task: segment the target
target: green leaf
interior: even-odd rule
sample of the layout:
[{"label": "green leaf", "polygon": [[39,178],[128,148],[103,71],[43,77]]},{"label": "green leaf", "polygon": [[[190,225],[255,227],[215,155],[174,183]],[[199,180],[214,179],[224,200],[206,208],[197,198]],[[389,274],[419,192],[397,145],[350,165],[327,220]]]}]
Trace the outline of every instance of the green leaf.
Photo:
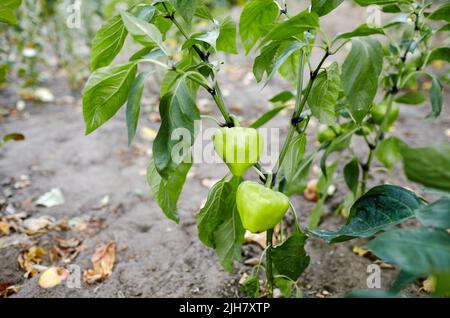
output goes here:
[{"label": "green leaf", "polygon": [[402,160],[402,157],[400,153],[398,143],[398,139],[394,137],[390,137],[381,141],[377,150],[376,151],[376,157],[387,169],[391,170],[396,163]]},{"label": "green leaf", "polygon": [[[397,0],[354,0],[354,2],[355,2],[361,6],[365,6],[364,7],[371,5],[382,5],[396,3],[400,2]],[[405,0],[402,2],[410,2],[412,1]]]},{"label": "green leaf", "polygon": [[292,37],[300,34],[308,30],[312,30],[319,27],[319,22],[318,15],[314,12],[309,12],[306,10],[280,23],[276,24],[266,36],[262,43],[264,43],[270,40],[276,40],[280,41],[285,40]]},{"label": "green leaf", "polygon": [[128,141],[129,145],[131,144],[133,139],[135,135],[140,113],[141,105],[141,100],[143,92],[145,81],[149,73],[140,73],[135,79],[132,85],[128,99],[127,107],[126,112],[126,119],[128,134]]},{"label": "green leaf", "polygon": [[219,36],[219,32],[218,28],[208,32],[202,33],[193,34],[183,45],[182,47],[183,49],[187,49],[191,47],[196,44],[203,44],[205,43],[212,47],[215,51],[216,49],[216,44]]},{"label": "green leaf", "polygon": [[446,3],[441,6],[429,15],[427,18],[433,20],[443,20],[447,22],[450,22],[450,4],[448,3]]},{"label": "green leaf", "polygon": [[272,248],[272,258],[273,264],[278,273],[291,279],[295,282],[308,266],[310,262],[310,258],[304,249],[307,238],[307,236],[298,229],[295,229],[289,238],[281,244],[277,245]]},{"label": "green leaf", "polygon": [[215,20],[211,13],[211,9],[206,5],[203,3],[201,3],[197,8],[195,13],[195,17],[196,16],[202,19],[208,20],[211,22],[215,23]]},{"label": "green leaf", "polygon": [[443,87],[439,80],[434,74],[428,73],[431,76],[432,80],[432,86],[429,93],[430,95],[430,99],[432,107],[432,111],[427,115],[427,118],[432,119],[434,119],[438,117],[442,111],[443,99],[442,93]]},{"label": "green leaf", "polygon": [[344,168],[344,179],[346,184],[351,191],[356,197],[357,193],[359,184],[359,175],[360,173],[358,160],[354,159],[348,163]]},{"label": "green leaf", "polygon": [[14,10],[11,9],[0,4],[0,22],[5,22],[9,24],[13,25],[17,24],[17,19],[14,13]]},{"label": "green leaf", "polygon": [[162,36],[160,32],[157,27],[134,16],[127,12],[122,12],[121,14],[122,20],[125,26],[128,31],[132,36],[135,41],[145,46],[151,45],[160,47],[165,53],[165,49],[162,45]]},{"label": "green leaf", "polygon": [[422,104],[426,100],[425,98],[420,92],[416,91],[410,91],[412,92],[408,92],[396,98],[395,101],[398,103],[404,104],[415,105]]},{"label": "green leaf", "polygon": [[247,54],[259,39],[268,32],[272,23],[279,16],[279,9],[273,0],[252,0],[247,2],[240,17],[239,26],[240,37]]},{"label": "green leaf", "polygon": [[258,128],[262,126],[268,122],[272,119],[280,112],[285,109],[286,109],[287,106],[279,106],[271,109],[262,115],[249,126],[251,128]]},{"label": "green leaf", "polygon": [[290,279],[286,279],[285,277],[281,276],[275,276],[274,282],[276,287],[279,289],[284,298],[290,298],[292,294],[292,289],[295,284],[295,282]]},{"label": "green leaf", "polygon": [[450,270],[450,234],[443,230],[427,228],[421,228],[419,229],[405,229],[387,232],[371,241],[364,247],[381,259],[389,263],[396,264],[403,270],[413,274],[430,274],[436,272],[445,272]]},{"label": "green leaf", "polygon": [[440,228],[445,230],[450,228],[450,198],[445,198],[440,200],[419,209],[415,211],[416,216],[423,225],[429,227],[433,227]]},{"label": "green leaf", "polygon": [[220,25],[220,31],[219,35],[217,39],[217,50],[227,53],[234,54],[238,54],[236,43],[236,24],[231,17],[226,17]]},{"label": "green leaf", "polygon": [[235,197],[237,188],[241,181],[241,179],[237,177],[233,177],[229,182],[226,177],[225,177],[214,185],[209,192],[207,200],[203,208],[202,208],[197,216],[197,224],[200,240],[208,247],[216,248],[215,233],[220,225],[227,219],[225,210],[229,210],[229,214],[231,217],[231,213],[235,208]]},{"label": "green leaf", "polygon": [[[242,225],[238,211],[235,202],[228,202],[228,206],[224,206],[224,210],[220,211],[223,215],[224,219],[223,223],[218,226],[217,229],[213,235],[214,237],[215,248],[220,262],[226,271],[231,272],[233,271],[233,260],[241,260],[241,250],[244,240],[245,230]],[[232,187],[230,196],[229,200],[233,200],[238,186],[241,180],[233,180]]]},{"label": "green leaf", "polygon": [[254,63],[253,68],[253,72],[257,82],[261,82],[264,73],[269,74],[272,72],[272,69],[276,55],[280,46],[279,42],[272,42],[262,48],[260,55],[256,57]]},{"label": "green leaf", "polygon": [[291,182],[296,173],[302,161],[306,146],[306,138],[304,134],[298,135],[291,140],[288,145],[285,158],[282,164],[279,169],[279,175],[284,177],[286,179],[288,186]]},{"label": "green leaf", "polygon": [[91,70],[93,71],[101,67],[107,66],[111,63],[121,50],[122,48],[128,33],[124,25],[120,16],[115,16],[115,17],[108,19],[100,28],[93,39],[91,51]]},{"label": "green leaf", "polygon": [[343,1],[344,0],[312,0],[311,3],[311,9],[312,11],[317,13],[319,17],[320,16],[323,16],[329,13],[339,6]]},{"label": "green leaf", "polygon": [[308,98],[308,104],[313,115],[318,119],[320,123],[327,125],[331,125],[335,123],[336,119],[335,113],[336,113],[335,107],[341,90],[341,83],[338,64],[334,61],[331,65],[319,74],[313,84],[311,92]]},{"label": "green leaf", "polygon": [[394,293],[393,292],[376,289],[369,289],[365,290],[354,290],[345,296],[347,298],[397,298],[399,297]]},{"label": "green leaf", "polygon": [[313,160],[316,156],[313,154],[303,158],[296,169],[290,174],[284,172],[279,176],[282,176],[281,181],[279,186],[279,190],[289,196],[294,194],[301,193],[306,189],[307,183],[309,179],[309,175]]},{"label": "green leaf", "polygon": [[22,1],[20,0],[4,0],[0,5],[0,22],[5,22],[13,25],[17,24],[17,19],[14,13],[14,10],[18,8],[21,5]]},{"label": "green leaf", "polygon": [[372,26],[365,24],[359,25],[356,29],[351,32],[339,34],[333,41],[334,42],[340,39],[349,39],[355,37],[362,37],[377,34],[385,34],[383,29],[378,27]]},{"label": "green leaf", "polygon": [[448,47],[442,47],[436,48],[432,50],[430,55],[428,59],[428,64],[432,62],[432,61],[439,60],[445,61],[449,63],[450,63],[450,47],[446,46]]},{"label": "green leaf", "polygon": [[86,125],[86,134],[89,134],[99,127],[116,114],[116,113],[126,101],[137,71],[137,66],[136,62],[131,62],[126,64],[115,66],[111,66],[100,68],[93,72],[89,78],[84,89],[83,98],[83,114]]},{"label": "green leaf", "polygon": [[440,297],[449,298],[450,296],[450,270],[445,271],[447,272],[439,273],[433,273],[433,276],[432,276],[435,280],[436,281],[436,285],[435,290],[433,294],[433,297]]},{"label": "green leaf", "polygon": [[[163,178],[167,178],[171,172],[175,170],[178,164],[174,155],[179,153],[174,151],[181,146],[183,151],[191,147],[194,141],[196,132],[194,129],[196,120],[200,120],[200,114],[193,99],[190,94],[185,78],[181,77],[168,93],[162,97],[159,107],[161,118],[161,126],[155,139],[153,145],[153,155],[156,167],[159,173]],[[172,134],[177,131],[182,134],[176,140]]]},{"label": "green leaf", "polygon": [[250,297],[255,298],[259,298],[260,294],[260,287],[259,278],[254,276],[249,276],[244,282],[240,288],[241,292],[242,292]]},{"label": "green leaf", "polygon": [[324,213],[324,208],[325,204],[326,196],[322,196],[316,203],[311,211],[309,215],[308,222],[308,228],[312,230],[316,229],[318,227],[321,218]]},{"label": "green leaf", "polygon": [[403,160],[404,171],[409,180],[416,182],[429,187],[450,192],[450,144],[435,145],[430,147],[420,148],[409,148],[405,143],[400,143],[399,147]]},{"label": "green leaf", "polygon": [[293,99],[296,96],[290,91],[282,91],[282,92],[272,97],[269,101],[272,103],[276,103],[281,102],[279,103],[284,103],[288,101]]},{"label": "green leaf", "polygon": [[171,0],[171,2],[174,7],[175,8],[177,13],[180,14],[187,23],[190,24],[198,6],[200,5],[200,0]]},{"label": "green leaf", "polygon": [[369,237],[385,229],[400,223],[414,216],[414,211],[423,205],[422,200],[414,193],[408,190],[398,186],[388,185],[375,186],[355,202],[350,211],[350,215],[346,224],[337,231],[319,230],[315,230],[311,231],[312,234],[330,243],[340,242],[352,239],[358,237]]},{"label": "green leaf", "polygon": [[157,171],[153,160],[151,160],[147,170],[147,181],[155,200],[161,208],[165,215],[170,219],[178,223],[179,221],[179,217],[177,209],[177,203],[186,179],[187,174],[193,164],[188,160],[178,165],[175,171],[166,179],[161,178]]},{"label": "green leaf", "polygon": [[[277,51],[277,55],[272,64],[269,66],[270,72],[267,72],[268,76],[265,85],[270,81],[277,72],[288,60],[292,55],[300,50],[307,45],[306,44],[306,43],[299,41],[295,41],[291,43],[285,46],[286,45],[281,45],[279,49]],[[294,74],[295,79],[296,78],[296,74]],[[282,52],[280,53],[278,55],[278,52]]]},{"label": "green leaf", "polygon": [[421,277],[416,274],[413,274],[406,272],[402,270],[398,275],[395,280],[392,284],[391,289],[390,287],[389,292],[397,293],[401,291],[401,290],[405,288],[419,278]]},{"label": "green leaf", "polygon": [[383,62],[383,53],[382,48],[379,42],[373,39],[367,38],[353,38],[351,50],[342,67],[342,81],[345,96],[349,104],[349,111],[356,122],[360,123],[370,109],[378,88],[378,79],[382,70]]}]

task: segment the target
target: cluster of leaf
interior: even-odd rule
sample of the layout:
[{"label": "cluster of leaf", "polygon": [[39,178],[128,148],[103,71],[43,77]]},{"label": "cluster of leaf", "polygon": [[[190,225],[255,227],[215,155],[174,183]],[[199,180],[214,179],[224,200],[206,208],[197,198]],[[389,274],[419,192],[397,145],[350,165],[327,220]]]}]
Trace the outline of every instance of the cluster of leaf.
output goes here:
[{"label": "cluster of leaf", "polygon": [[[320,196],[309,223],[311,234],[331,241],[372,235],[411,216],[415,210],[422,208],[424,202],[403,188],[384,186],[372,189],[365,195],[365,184],[372,159],[375,154],[387,167],[402,159],[408,178],[430,187],[446,190],[448,180],[442,182],[450,151],[445,145],[412,151],[405,143],[392,138],[382,140],[387,130],[386,123],[375,124],[370,114],[380,81],[386,89],[386,98],[391,106],[398,93],[408,93],[406,84],[420,68],[409,66],[411,53],[418,52],[425,54],[430,51],[426,23],[414,23],[414,32],[403,35],[409,42],[401,40],[397,51],[385,48],[372,34],[382,38],[393,25],[378,27],[364,24],[351,32],[340,34],[330,41],[320,27],[319,19],[339,6],[343,1],[311,1],[311,8],[292,16],[274,0],[251,0],[246,2],[239,20],[239,34],[247,54],[256,47],[259,52],[252,69],[259,82],[266,76],[266,84],[278,73],[292,83],[297,92],[282,92],[273,98],[274,107],[250,126],[257,129],[276,116],[290,99],[295,99],[295,108],[282,162],[274,177],[274,187],[290,196],[304,191],[312,162],[322,152],[322,175],[317,186]],[[125,103],[129,143],[135,134],[140,112],[140,102],[148,73],[140,70],[142,64],[152,64],[166,71],[161,87],[160,113],[161,126],[153,145],[153,157],[149,165],[147,179],[155,199],[167,217],[178,222],[177,203],[191,165],[189,152],[181,163],[176,161],[171,155],[178,142],[170,138],[176,128],[186,128],[192,135],[182,142],[192,146],[195,137],[193,123],[201,117],[195,102],[197,91],[201,87],[211,94],[228,124],[229,119],[216,78],[221,63],[213,60],[216,52],[237,53],[236,38],[236,24],[228,17],[219,22],[213,18],[208,7],[200,1],[160,0],[151,4],[135,4],[125,11],[108,19],[95,36],[92,46],[91,66],[92,74],[86,85],[83,96],[83,113],[88,135],[115,115]],[[235,196],[241,178],[227,176],[215,184],[197,218],[199,237],[205,245],[215,249],[222,265],[230,272],[233,268],[233,261],[240,259],[245,232],[236,209]],[[327,158],[352,148],[352,137],[361,134],[370,146],[369,160],[363,163],[356,155],[344,168],[345,179],[351,191],[346,203],[351,211],[348,225],[338,232],[316,231],[331,182],[339,164],[339,158],[329,164]],[[286,296],[290,295],[296,281],[310,262],[304,248],[307,237],[297,226],[288,238],[270,249],[276,284]],[[423,7],[411,0],[395,1],[356,0],[361,5],[381,4],[384,11],[399,12],[431,19],[448,19],[438,11],[428,14]],[[311,115],[324,125],[333,126],[337,138],[322,144],[313,154],[305,154],[306,141],[305,134]],[[123,48],[128,36],[143,47],[122,64],[111,64]],[[433,118],[438,115],[442,106],[442,87],[435,75],[430,95],[433,107]],[[351,50],[342,66],[334,62],[325,66],[326,60],[340,50],[347,42],[351,42]],[[184,36],[178,52],[171,52],[163,41],[174,31]],[[255,297],[259,294],[259,271],[245,282],[243,289]],[[186,32],[196,20],[207,21],[209,30],[190,35]],[[315,69],[310,62],[314,46],[323,49],[323,57]],[[305,66],[311,67],[309,82],[303,86],[303,71]],[[370,211],[363,205],[367,197],[376,198]],[[403,23],[406,29],[412,27],[407,18]],[[433,53],[437,59],[443,59],[444,53]],[[378,213],[380,205],[388,211]]]}]

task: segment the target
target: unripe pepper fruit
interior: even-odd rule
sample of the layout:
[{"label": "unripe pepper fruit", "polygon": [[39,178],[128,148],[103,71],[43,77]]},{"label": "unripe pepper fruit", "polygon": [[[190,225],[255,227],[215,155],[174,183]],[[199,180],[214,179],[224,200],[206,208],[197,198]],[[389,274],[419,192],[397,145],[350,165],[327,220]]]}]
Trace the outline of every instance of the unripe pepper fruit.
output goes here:
[{"label": "unripe pepper fruit", "polygon": [[258,162],[264,147],[264,140],[258,130],[251,128],[237,127],[229,128],[225,127],[216,131],[213,137],[214,147],[216,152],[228,166],[233,175],[238,176],[244,175],[247,170]]},{"label": "unripe pepper fruit", "polygon": [[245,181],[239,185],[236,195],[236,202],[238,211],[244,228],[253,233],[258,233],[266,231],[274,227],[281,222],[289,207],[289,200],[287,196],[280,192],[275,191],[260,184],[249,181]]},{"label": "unripe pepper fruit", "polygon": [[[373,106],[371,110],[371,115],[373,122],[377,124],[377,125],[381,125],[385,116],[386,116],[388,105],[389,104],[385,101],[382,102],[374,105]],[[395,122],[397,119],[399,115],[399,108],[397,104],[398,103],[393,102],[389,114],[388,113],[387,127],[391,127]]]}]

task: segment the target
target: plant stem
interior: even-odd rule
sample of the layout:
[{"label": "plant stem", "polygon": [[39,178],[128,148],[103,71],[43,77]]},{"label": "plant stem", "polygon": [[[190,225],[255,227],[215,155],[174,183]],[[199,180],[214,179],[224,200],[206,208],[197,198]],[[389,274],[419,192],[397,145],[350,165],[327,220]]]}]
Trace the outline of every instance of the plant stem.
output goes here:
[{"label": "plant stem", "polygon": [[302,94],[303,79],[304,63],[304,54],[303,52],[300,60],[299,71],[298,77],[299,77],[295,107],[294,112],[292,118],[292,124],[289,129],[287,136],[281,150],[279,158],[275,170],[275,174],[281,166],[286,156],[289,144],[294,135],[296,131],[296,125],[293,124],[299,120],[302,113],[305,105],[310,93],[314,82],[322,66],[325,61],[330,55],[329,49],[327,48],[325,53],[315,70],[311,73],[309,82],[307,87],[303,95]]},{"label": "plant stem", "polygon": [[273,241],[273,229],[269,229],[266,233],[266,243],[267,247],[266,254],[266,275],[268,294],[268,298],[273,298],[273,280],[274,280],[272,268],[272,254],[271,256]]},{"label": "plant stem", "polygon": [[[215,72],[213,76],[212,74],[214,84],[212,89],[208,89],[209,94],[210,93],[218,107],[218,108],[222,115],[228,126],[233,126],[233,121],[230,116],[227,110],[220,88],[216,80]],[[189,36],[184,30],[180,23],[179,23],[175,17],[174,12],[170,12],[164,1],[163,6],[167,13],[167,18],[171,20],[186,40],[188,40]],[[206,62],[208,61],[208,57],[201,49],[198,45],[194,44],[193,47],[196,52],[202,61]]]},{"label": "plant stem", "polygon": [[374,144],[369,144],[370,151],[366,163],[362,165],[363,174],[361,182],[361,195],[363,195],[366,191],[370,168],[374,158],[375,152],[378,147],[378,145],[381,140],[384,133],[387,129],[387,125],[389,120],[389,115],[391,111],[394,100],[395,91],[388,94],[388,104],[385,116],[381,124],[376,136]]}]

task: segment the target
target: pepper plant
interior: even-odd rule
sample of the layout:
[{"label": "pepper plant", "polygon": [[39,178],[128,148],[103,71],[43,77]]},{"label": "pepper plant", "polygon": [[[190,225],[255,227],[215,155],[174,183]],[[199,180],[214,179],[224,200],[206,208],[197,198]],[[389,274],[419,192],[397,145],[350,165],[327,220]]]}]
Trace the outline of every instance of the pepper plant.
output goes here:
[{"label": "pepper plant", "polygon": [[[246,2],[237,24],[230,16],[217,21],[202,1],[162,0],[151,3],[139,3],[105,21],[92,42],[91,75],[86,85],[83,96],[83,114],[86,125],[86,134],[90,134],[111,118],[126,103],[126,118],[129,142],[134,138],[139,118],[141,99],[149,73],[140,69],[145,63],[166,71],[162,84],[160,106],[161,126],[153,144],[153,157],[148,167],[147,179],[155,200],[169,219],[179,223],[177,203],[192,163],[190,150],[182,154],[183,160],[175,160],[173,153],[181,142],[191,148],[195,139],[194,122],[203,117],[196,105],[196,94],[201,88],[213,99],[222,118],[214,118],[219,127],[213,138],[216,153],[229,167],[230,172],[213,186],[197,216],[198,235],[203,244],[216,250],[218,258],[225,270],[232,272],[233,262],[240,259],[245,232],[266,232],[267,246],[261,254],[261,260],[241,289],[251,296],[273,296],[274,285],[289,297],[294,287],[299,292],[296,282],[311,261],[303,246],[310,237],[318,237],[332,243],[356,237],[369,237],[412,216],[416,210],[424,208],[424,200],[411,191],[397,186],[380,185],[366,192],[368,178],[374,157],[390,168],[397,161],[403,161],[407,177],[431,188],[449,191],[450,178],[446,167],[450,158],[448,145],[422,149],[412,149],[404,142],[393,138],[383,139],[398,115],[394,101],[401,103],[424,102],[421,93],[411,89],[413,81],[424,74],[432,78],[430,96],[433,109],[429,118],[437,118],[442,107],[442,86],[438,78],[424,69],[434,59],[448,60],[448,48],[430,49],[430,40],[434,33],[447,31],[448,27],[437,29],[432,22],[448,19],[448,4],[432,12],[431,4],[425,1],[355,0],[359,6],[381,5],[383,11],[404,14],[407,18],[385,26],[362,25],[357,28],[330,38],[320,26],[320,19],[338,7],[343,1],[312,1],[308,9],[292,14],[285,5],[273,0],[251,0]],[[289,81],[294,89],[281,92],[270,100],[276,105],[248,127],[242,127],[238,117],[231,113],[224,98],[217,75],[223,63],[217,53],[238,54],[237,33],[246,53],[256,53],[252,71],[257,81],[269,85],[277,73]],[[346,226],[337,231],[317,230],[329,186],[340,167],[340,160],[350,157],[343,170],[345,180],[350,190],[343,204],[350,210]],[[259,160],[265,142],[258,129],[276,116],[291,99],[294,105],[288,131],[273,169],[264,170]],[[304,191],[313,162],[320,159],[322,175],[317,185],[319,200],[310,217],[308,229],[299,225],[294,206],[289,198]],[[328,127],[319,133],[320,146],[306,155],[307,133],[312,117]],[[113,63],[129,36],[142,47],[125,64]],[[449,269],[449,254],[421,256],[426,260],[440,259],[419,274],[442,273]],[[352,144],[352,137],[364,138],[369,148],[368,160],[363,160]],[[183,41],[177,50],[169,49],[165,43],[166,37],[182,35]],[[344,48],[351,42],[351,49],[341,66],[333,57]],[[191,31],[199,20],[208,23],[209,29],[203,32]],[[441,230],[432,230],[439,232],[440,244],[449,242],[450,234]],[[174,132],[182,127],[190,136],[172,138]],[[398,43],[388,31],[398,27],[403,28],[403,33],[393,32],[395,36],[402,35]],[[260,286],[260,270],[266,274],[265,286]],[[385,95],[380,101],[376,101],[377,91]],[[312,60],[318,53],[321,57],[316,65]],[[416,253],[433,253],[429,248]]]}]

